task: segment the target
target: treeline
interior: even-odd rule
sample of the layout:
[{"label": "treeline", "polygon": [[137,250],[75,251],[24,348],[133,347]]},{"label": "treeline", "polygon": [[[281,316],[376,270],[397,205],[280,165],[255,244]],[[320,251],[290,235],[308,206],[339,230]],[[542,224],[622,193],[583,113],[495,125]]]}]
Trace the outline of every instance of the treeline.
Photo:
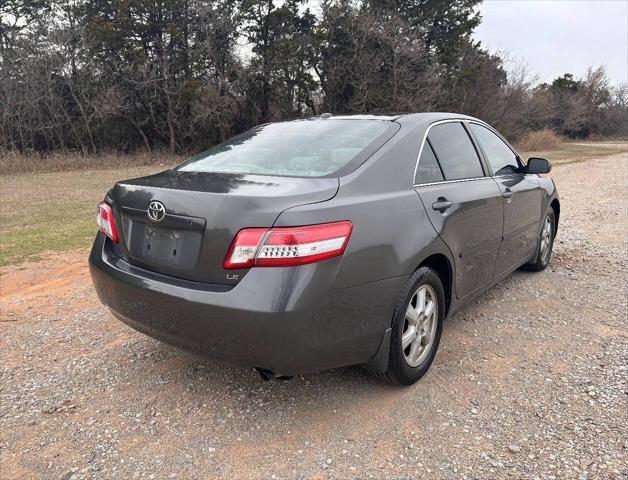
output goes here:
[{"label": "treeline", "polygon": [[204,149],[258,123],[316,115],[325,112],[340,113],[382,111],[454,111],[486,119],[513,139],[528,131],[548,128],[572,137],[628,135],[628,87],[611,87],[603,68],[592,69],[580,80],[566,74],[549,84],[535,85],[523,70],[507,71],[505,59],[486,50],[470,36],[481,20],[477,7],[481,0],[325,0],[309,3],[303,0],[51,0],[4,0],[0,6],[0,152],[28,152],[77,151],[83,153],[167,149],[173,152]]}]

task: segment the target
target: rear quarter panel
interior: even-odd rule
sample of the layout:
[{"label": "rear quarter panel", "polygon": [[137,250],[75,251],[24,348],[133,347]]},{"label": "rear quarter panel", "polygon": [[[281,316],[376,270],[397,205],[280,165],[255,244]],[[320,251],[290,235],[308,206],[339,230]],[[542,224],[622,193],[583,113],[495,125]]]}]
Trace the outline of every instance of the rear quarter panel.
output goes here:
[{"label": "rear quarter panel", "polygon": [[413,186],[414,169],[418,154],[422,128],[415,126],[406,126],[360,167],[350,174],[340,178],[340,187],[337,195],[330,201],[291,208],[281,214],[274,225],[281,226],[311,224],[349,219],[353,224],[352,235],[334,281],[334,288],[341,289],[395,277],[408,276],[415,270],[423,259],[434,253],[443,253],[450,259],[450,254],[430,223],[424,208]]}]

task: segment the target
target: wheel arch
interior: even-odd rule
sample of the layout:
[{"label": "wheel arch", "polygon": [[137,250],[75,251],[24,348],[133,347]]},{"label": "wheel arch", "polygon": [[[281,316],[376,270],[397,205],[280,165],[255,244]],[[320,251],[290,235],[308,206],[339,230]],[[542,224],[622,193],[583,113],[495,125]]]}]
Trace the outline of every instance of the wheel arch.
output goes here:
[{"label": "wheel arch", "polygon": [[[452,304],[453,286],[454,273],[451,261],[447,255],[442,253],[433,253],[421,261],[417,266],[413,272],[414,273],[420,268],[427,267],[435,271],[441,280],[445,293],[445,316],[446,318]],[[377,351],[366,364],[367,368],[381,375],[385,373],[388,367],[390,351],[392,326],[391,324],[386,330],[383,335],[380,345]],[[381,378],[389,378],[385,376]]]},{"label": "wheel arch", "polygon": [[423,267],[428,267],[435,271],[443,283],[443,287],[445,292],[445,316],[449,311],[451,304],[453,292],[453,267],[448,257],[441,253],[436,253],[427,257],[418,265],[416,269]]}]

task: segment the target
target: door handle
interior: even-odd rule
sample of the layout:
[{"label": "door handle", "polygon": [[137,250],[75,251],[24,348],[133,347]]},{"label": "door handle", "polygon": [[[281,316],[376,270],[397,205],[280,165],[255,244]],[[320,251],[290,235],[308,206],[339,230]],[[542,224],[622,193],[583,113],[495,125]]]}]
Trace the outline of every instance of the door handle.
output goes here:
[{"label": "door handle", "polygon": [[513,194],[513,192],[508,188],[506,188],[504,192],[502,194],[503,197],[509,200],[510,200]]},{"label": "door handle", "polygon": [[453,205],[453,201],[449,201],[442,197],[439,197],[436,202],[431,205],[433,209],[441,212],[449,208]]}]

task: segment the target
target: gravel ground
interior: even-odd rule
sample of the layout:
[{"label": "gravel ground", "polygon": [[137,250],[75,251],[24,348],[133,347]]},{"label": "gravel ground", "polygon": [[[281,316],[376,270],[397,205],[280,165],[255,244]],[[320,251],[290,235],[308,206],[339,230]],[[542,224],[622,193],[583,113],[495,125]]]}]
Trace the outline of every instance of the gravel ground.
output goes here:
[{"label": "gravel ground", "polygon": [[223,365],[167,347],[120,324],[99,303],[88,279],[85,251],[54,255],[39,263],[4,269],[2,278],[0,412],[1,478],[430,478],[577,478],[628,478],[628,341],[627,310],[628,156],[624,154],[559,166],[553,170],[562,198],[561,222],[551,267],[540,274],[517,272],[447,321],[439,352],[430,372],[415,386],[404,388],[383,385],[360,368],[348,368],[297,377],[290,381],[263,382],[251,371]]}]

